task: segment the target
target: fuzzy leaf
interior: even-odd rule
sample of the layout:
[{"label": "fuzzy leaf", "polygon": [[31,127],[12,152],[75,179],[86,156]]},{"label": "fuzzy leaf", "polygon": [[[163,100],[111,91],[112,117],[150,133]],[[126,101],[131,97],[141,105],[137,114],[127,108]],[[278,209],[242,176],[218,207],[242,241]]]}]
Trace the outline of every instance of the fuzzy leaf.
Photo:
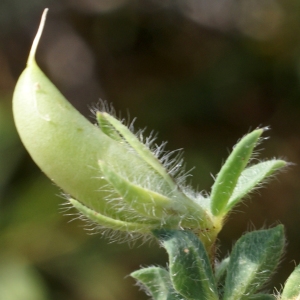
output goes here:
[{"label": "fuzzy leaf", "polygon": [[225,283],[224,296],[223,300],[239,300],[248,297],[253,294],[263,286],[275,269],[283,252],[285,240],[283,226],[279,225],[271,229],[251,232],[246,234],[238,240],[233,249],[230,257],[230,261],[227,270],[227,274]]},{"label": "fuzzy leaf", "polygon": [[252,154],[253,150],[259,139],[264,130],[265,129],[257,129],[248,134],[239,141],[221,169],[217,176],[211,192],[211,210],[214,216],[219,216],[225,214],[227,204],[235,188],[239,178],[242,172],[246,166]]},{"label": "fuzzy leaf", "polygon": [[165,230],[161,230],[153,232],[160,240],[167,251],[169,256],[169,268],[171,280],[176,291],[189,300],[202,300],[200,299],[213,300],[218,299],[218,295],[215,280],[209,259],[206,251],[201,241],[191,232],[187,231]]},{"label": "fuzzy leaf", "polygon": [[295,300],[300,299],[300,265],[298,265],[288,278],[286,282],[281,296],[281,300]]},{"label": "fuzzy leaf", "polygon": [[223,281],[225,280],[228,266],[230,259],[230,257],[226,257],[228,258],[223,259],[219,264],[215,266],[215,274],[216,282],[219,284]]},{"label": "fuzzy leaf", "polygon": [[242,172],[239,178],[236,186],[231,197],[230,198],[226,206],[225,212],[229,211],[246,195],[261,182],[271,175],[277,170],[287,165],[286,161],[280,160],[269,160],[257,164],[247,168]]},{"label": "fuzzy leaf", "polygon": [[215,278],[217,285],[220,298],[221,299],[223,298],[225,281],[226,280],[227,270],[230,259],[230,257],[228,257],[224,259],[220,262],[221,263],[215,264]]},{"label": "fuzzy leaf", "polygon": [[147,267],[129,274],[134,278],[142,283],[153,298],[155,300],[182,300],[182,296],[176,293],[172,285],[171,279],[168,271],[162,268],[158,267]]}]

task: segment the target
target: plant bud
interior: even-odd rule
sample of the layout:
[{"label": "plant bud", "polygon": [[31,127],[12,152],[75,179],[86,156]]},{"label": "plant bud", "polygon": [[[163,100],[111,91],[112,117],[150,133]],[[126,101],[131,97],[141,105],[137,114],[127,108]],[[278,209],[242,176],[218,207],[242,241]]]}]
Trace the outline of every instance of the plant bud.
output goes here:
[{"label": "plant bud", "polygon": [[203,196],[184,185],[184,175],[181,169],[182,161],[170,159],[170,154],[162,154],[162,147],[151,147],[151,138],[138,137],[112,114],[110,114],[104,102],[103,111],[96,111],[97,126],[92,124],[79,113],[63,96],[40,69],[35,61],[35,53],[43,28],[47,11],[45,9],[39,30],[33,43],[27,64],[17,83],[13,97],[13,110],[16,126],[23,143],[34,160],[44,173],[66,193],[69,203],[86,217],[103,227],[122,231],[146,234],[161,228],[170,229],[190,229],[197,233],[207,249],[211,249],[227,215],[245,196],[276,171],[286,165],[285,161],[275,159],[261,162],[251,166],[247,166],[253,154],[253,150],[257,144],[264,129],[257,129],[247,135],[238,143],[221,169],[212,188],[211,196]]},{"label": "plant bud", "polygon": [[161,227],[172,228],[189,227],[187,228],[209,227],[213,226],[210,216],[196,201],[188,197],[155,155],[121,122],[106,112],[97,112],[98,126],[92,124],[81,115],[63,96],[40,69],[35,61],[35,53],[45,20],[45,10],[38,33],[34,41],[29,57],[26,68],[18,80],[13,97],[13,109],[16,126],[23,143],[35,162],[50,179],[63,189],[68,196],[70,203],[89,218],[103,226],[119,230],[146,233]]}]

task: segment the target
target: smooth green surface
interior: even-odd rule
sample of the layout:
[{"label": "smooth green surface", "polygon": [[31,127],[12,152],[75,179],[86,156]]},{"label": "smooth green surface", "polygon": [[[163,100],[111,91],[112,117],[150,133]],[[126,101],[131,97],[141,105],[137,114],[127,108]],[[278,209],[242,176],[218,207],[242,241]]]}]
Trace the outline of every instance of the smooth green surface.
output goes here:
[{"label": "smooth green surface", "polygon": [[34,160],[44,173],[67,193],[81,201],[86,205],[100,212],[104,211],[108,214],[113,214],[112,210],[106,202],[102,200],[105,195],[100,189],[103,182],[99,179],[100,174],[97,161],[104,158],[116,161],[113,157],[122,157],[123,163],[128,157],[132,161],[137,160],[121,146],[110,139],[75,110],[43,73],[36,64],[32,63],[24,71],[19,79],[14,93],[13,102],[14,119],[22,141]]}]

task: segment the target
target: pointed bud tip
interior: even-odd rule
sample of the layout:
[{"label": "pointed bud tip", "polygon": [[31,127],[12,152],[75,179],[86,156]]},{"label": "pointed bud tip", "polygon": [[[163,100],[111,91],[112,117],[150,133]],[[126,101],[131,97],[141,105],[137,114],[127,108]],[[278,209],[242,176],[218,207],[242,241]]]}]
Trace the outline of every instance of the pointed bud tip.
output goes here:
[{"label": "pointed bud tip", "polygon": [[45,8],[43,12],[38,30],[33,42],[28,59],[27,64],[27,66],[29,66],[35,62],[35,56],[38,45],[44,28],[46,20],[46,17],[49,9],[47,8]]}]

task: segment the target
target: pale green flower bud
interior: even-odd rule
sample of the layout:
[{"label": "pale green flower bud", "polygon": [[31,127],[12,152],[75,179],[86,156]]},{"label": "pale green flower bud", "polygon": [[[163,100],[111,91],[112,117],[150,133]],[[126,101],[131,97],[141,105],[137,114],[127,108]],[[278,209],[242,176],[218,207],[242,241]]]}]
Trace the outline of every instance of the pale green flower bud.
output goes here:
[{"label": "pale green flower bud", "polygon": [[62,95],[38,67],[34,58],[36,49],[42,30],[45,17],[44,13],[42,24],[32,47],[26,68],[19,79],[13,97],[13,109],[16,126],[23,143],[34,160],[44,173],[68,194],[70,203],[90,219],[97,222],[101,225],[113,229],[143,233],[148,233],[152,230],[162,227],[171,228],[184,228],[205,229],[214,227],[210,214],[193,199],[187,195],[184,189],[172,176],[172,170],[165,168],[157,156],[145,145],[121,122],[105,111],[96,113],[99,126],[93,125],[81,115]]}]

